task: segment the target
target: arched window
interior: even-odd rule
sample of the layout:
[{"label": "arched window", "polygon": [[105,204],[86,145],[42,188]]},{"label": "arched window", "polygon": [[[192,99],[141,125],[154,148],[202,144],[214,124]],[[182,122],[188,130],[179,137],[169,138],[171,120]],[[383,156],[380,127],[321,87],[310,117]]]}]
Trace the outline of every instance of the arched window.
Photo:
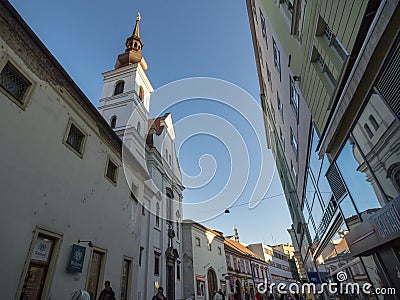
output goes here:
[{"label": "arched window", "polygon": [[113,130],[116,126],[117,118],[118,117],[114,115],[114,116],[111,117],[110,121],[110,125]]},{"label": "arched window", "polygon": [[369,120],[375,130],[376,130],[380,127],[379,126],[376,120],[373,115],[369,115]]},{"label": "arched window", "polygon": [[397,191],[400,192],[400,163],[395,163],[389,167],[387,177],[389,177],[391,179],[392,183]]},{"label": "arched window", "polygon": [[114,91],[114,95],[122,94],[124,90],[124,81],[119,81],[116,85]]},{"label": "arched window", "polygon": [[159,223],[160,219],[159,216],[160,210],[160,206],[158,202],[156,205],[156,216],[155,223],[156,221],[156,226],[159,227],[160,223],[159,225],[160,221]]},{"label": "arched window", "polygon": [[139,121],[137,124],[137,131],[140,135],[141,131],[141,124]]},{"label": "arched window", "polygon": [[369,124],[364,124],[364,128],[368,135],[370,139],[371,138],[373,137],[373,134],[369,126],[367,125]]},{"label": "arched window", "polygon": [[139,99],[143,101],[144,99],[144,90],[142,86],[140,86],[139,89]]},{"label": "arched window", "polygon": [[400,191],[400,168],[399,168],[394,172],[393,177],[393,181],[398,191]]}]

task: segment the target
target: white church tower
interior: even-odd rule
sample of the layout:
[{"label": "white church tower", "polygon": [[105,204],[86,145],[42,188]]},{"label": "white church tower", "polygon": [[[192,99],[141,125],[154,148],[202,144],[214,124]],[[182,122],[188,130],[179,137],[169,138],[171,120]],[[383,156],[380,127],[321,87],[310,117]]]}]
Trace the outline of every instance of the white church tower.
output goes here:
[{"label": "white church tower", "polygon": [[127,128],[129,135],[125,135],[125,142],[136,158],[140,160],[141,165],[145,167],[145,139],[147,132],[147,124],[150,101],[150,95],[153,91],[153,87],[146,75],[147,64],[141,53],[143,47],[143,43],[140,37],[140,22],[141,18],[138,13],[134,30],[131,36],[127,38],[125,44],[126,48],[124,53],[118,55],[114,70],[103,73],[104,81],[103,90],[98,109],[103,116],[121,139],[122,139]]},{"label": "white church tower", "polygon": [[133,33],[125,42],[125,52],[119,55],[113,70],[103,73],[104,83],[100,104],[98,110],[118,135],[124,142],[134,159],[128,159],[129,167],[124,169],[129,184],[132,184],[132,194],[142,205],[141,210],[135,215],[140,217],[140,245],[131,245],[139,249],[137,257],[133,257],[134,265],[135,281],[131,286],[132,294],[137,293],[135,299],[142,300],[150,299],[156,292],[158,286],[163,286],[168,300],[183,299],[183,286],[181,262],[182,246],[182,193],[184,188],[182,184],[182,178],[174,143],[175,139],[175,133],[171,113],[149,120],[150,95],[154,91],[146,75],[147,65],[141,53],[143,45],[140,35],[140,15],[138,15]]}]

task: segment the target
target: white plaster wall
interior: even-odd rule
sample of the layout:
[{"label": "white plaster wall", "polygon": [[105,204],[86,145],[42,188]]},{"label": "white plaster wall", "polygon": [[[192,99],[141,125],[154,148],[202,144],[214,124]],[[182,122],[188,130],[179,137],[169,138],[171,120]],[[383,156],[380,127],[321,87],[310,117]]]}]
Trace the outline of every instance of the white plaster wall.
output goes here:
[{"label": "white plaster wall", "polygon": [[[192,292],[184,295],[185,297],[192,297],[193,299],[204,299],[208,297],[207,272],[209,268],[213,268],[217,276],[218,286],[220,288],[220,280],[226,281],[225,276],[227,273],[226,259],[223,240],[219,238],[212,238],[213,234],[204,231],[191,224],[184,223],[184,228],[190,228],[190,230],[184,230],[185,237],[183,237],[184,243],[190,242],[191,245],[184,246],[184,249],[188,249],[192,250],[192,253],[186,253],[193,258],[193,274],[184,274],[184,276],[194,276],[193,288]],[[196,292],[196,275],[204,276],[206,280],[205,287],[205,297],[197,297],[193,298],[192,294]],[[211,242],[212,251],[207,250],[207,242]],[[200,238],[200,247],[196,245],[196,237]],[[218,247],[221,247],[221,254],[218,254]],[[190,233],[191,237],[186,236]]]},{"label": "white plaster wall", "polygon": [[[7,53],[35,84],[25,112],[0,92],[0,135],[4,142],[1,148],[1,166],[0,171],[2,207],[0,211],[2,244],[8,246],[0,248],[0,254],[3,259],[3,271],[2,282],[7,288],[3,289],[2,298],[7,299],[14,298],[33,235],[36,226],[62,234],[63,239],[57,261],[49,297],[53,299],[65,299],[73,289],[85,289],[90,252],[88,247],[82,274],[70,274],[65,271],[72,244],[79,239],[89,239],[96,246],[107,250],[107,254],[104,278],[110,280],[117,296],[120,292],[120,284],[123,255],[134,258],[132,284],[132,291],[136,291],[137,273],[137,263],[140,235],[140,211],[136,203],[130,200],[130,190],[125,181],[119,156],[99,136],[96,126],[66,92],[55,92],[61,87],[53,87],[37,78],[1,39],[0,60]],[[79,157],[62,143],[70,117],[87,133],[83,157]],[[118,181],[116,186],[104,177],[108,156],[119,164]],[[138,197],[142,197],[143,185],[138,187]],[[142,178],[137,178],[137,182],[143,182]]]}]

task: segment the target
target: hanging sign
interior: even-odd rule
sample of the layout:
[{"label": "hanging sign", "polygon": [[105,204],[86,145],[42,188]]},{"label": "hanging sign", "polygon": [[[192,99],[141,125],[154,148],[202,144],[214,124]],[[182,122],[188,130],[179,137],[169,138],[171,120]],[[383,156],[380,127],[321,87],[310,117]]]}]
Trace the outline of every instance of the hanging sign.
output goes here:
[{"label": "hanging sign", "polygon": [[71,251],[70,259],[67,267],[67,271],[73,273],[81,273],[82,271],[84,260],[86,248],[82,246],[74,244],[73,245]]}]

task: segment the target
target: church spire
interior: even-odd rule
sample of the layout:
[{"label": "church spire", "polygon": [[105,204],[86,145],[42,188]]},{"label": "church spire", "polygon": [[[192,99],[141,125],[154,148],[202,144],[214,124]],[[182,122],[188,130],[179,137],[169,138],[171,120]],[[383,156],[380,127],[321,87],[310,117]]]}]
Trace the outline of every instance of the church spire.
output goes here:
[{"label": "church spire", "polygon": [[134,30],[131,36],[127,38],[125,44],[126,48],[124,53],[118,55],[117,61],[114,68],[120,68],[131,64],[138,63],[142,62],[142,55],[141,51],[144,45],[140,37],[140,23],[141,17],[139,13],[138,14]]},{"label": "church spire", "polygon": [[143,43],[140,37],[140,23],[141,17],[139,12],[138,15],[136,19],[136,22],[135,27],[133,33],[131,37],[127,38],[125,45],[126,45],[126,52],[129,51],[134,50],[141,51],[141,50],[143,47]]}]

